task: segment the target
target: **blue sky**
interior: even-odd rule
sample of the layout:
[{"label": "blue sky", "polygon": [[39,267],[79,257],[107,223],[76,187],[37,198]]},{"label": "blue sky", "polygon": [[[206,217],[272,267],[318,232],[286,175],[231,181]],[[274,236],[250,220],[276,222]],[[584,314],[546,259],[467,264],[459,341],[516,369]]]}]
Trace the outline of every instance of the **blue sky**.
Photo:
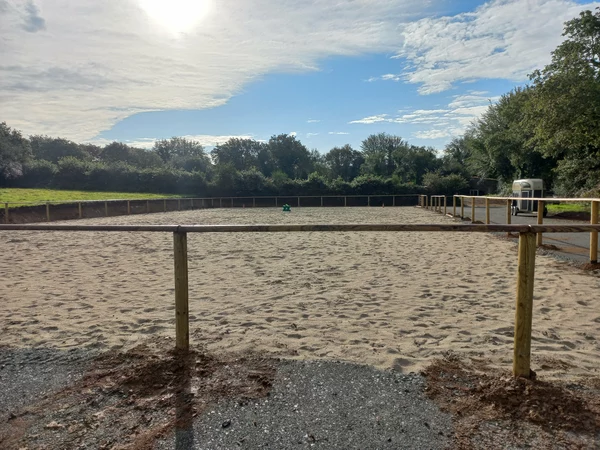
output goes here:
[{"label": "blue sky", "polygon": [[441,148],[483,112],[491,100],[526,81],[528,72],[549,62],[551,50],[561,42],[562,23],[585,9],[593,9],[597,3],[556,0],[436,1],[348,0],[326,2],[315,0],[193,0],[108,0],[104,2],[82,0],[75,5],[64,0],[0,0],[0,41],[6,44],[6,63],[0,63],[0,119],[28,134],[45,134],[101,144],[116,140],[147,147],[156,139],[187,135],[209,147],[234,135],[266,140],[273,134],[294,133],[307,146],[323,152],[347,142],[357,148],[367,135],[383,131],[399,135],[411,143]]}]

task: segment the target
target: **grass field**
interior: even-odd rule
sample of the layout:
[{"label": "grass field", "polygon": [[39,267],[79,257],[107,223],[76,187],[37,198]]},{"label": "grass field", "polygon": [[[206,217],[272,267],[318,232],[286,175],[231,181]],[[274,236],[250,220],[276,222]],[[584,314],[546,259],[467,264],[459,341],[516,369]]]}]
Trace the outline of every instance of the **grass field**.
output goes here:
[{"label": "grass field", "polygon": [[561,203],[559,204],[551,204],[547,205],[548,212],[554,214],[566,212],[590,212],[590,203]]},{"label": "grass field", "polygon": [[48,202],[65,202],[93,200],[128,199],[176,198],[182,196],[176,195],[139,193],[105,192],[74,191],[64,190],[5,188],[0,190],[0,204],[11,203],[11,206],[19,206],[19,204],[42,204]]}]

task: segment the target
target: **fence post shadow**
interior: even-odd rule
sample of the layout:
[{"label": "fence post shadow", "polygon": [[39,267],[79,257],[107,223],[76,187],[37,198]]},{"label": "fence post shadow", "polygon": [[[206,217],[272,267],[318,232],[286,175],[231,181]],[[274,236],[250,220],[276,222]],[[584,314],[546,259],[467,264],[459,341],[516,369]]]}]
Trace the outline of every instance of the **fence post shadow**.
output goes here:
[{"label": "fence post shadow", "polygon": [[186,351],[177,350],[176,355],[181,365],[181,377],[178,385],[176,389],[175,400],[175,450],[190,450],[194,448],[193,409],[193,395],[191,391],[191,381],[194,361],[195,359],[194,354]]}]

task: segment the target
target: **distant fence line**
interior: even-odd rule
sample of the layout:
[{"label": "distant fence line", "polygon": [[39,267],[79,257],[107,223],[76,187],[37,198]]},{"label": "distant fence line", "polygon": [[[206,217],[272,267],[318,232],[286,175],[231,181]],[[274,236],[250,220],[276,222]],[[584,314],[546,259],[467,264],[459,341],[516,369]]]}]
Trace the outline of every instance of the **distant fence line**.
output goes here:
[{"label": "distant fence line", "polygon": [[[335,207],[366,206],[416,206],[419,194],[389,195],[344,195],[300,196],[255,196],[233,197],[164,198],[142,199],[113,199],[82,201],[13,202],[0,202],[4,207],[0,217],[4,216],[2,222],[9,225],[11,216],[11,205],[20,205],[12,207],[12,212],[25,210],[38,212],[47,223],[53,220],[77,219],[92,217],[110,216],[210,208],[278,207],[288,204],[297,207]],[[58,206],[61,210],[61,214],[55,219],[52,213]],[[94,208],[93,214],[85,213],[90,208]],[[65,213],[65,208],[72,208],[70,213]]]},{"label": "distant fence line", "polygon": [[176,338],[176,347],[183,351],[189,350],[189,300],[187,238],[187,233],[241,232],[245,233],[294,232],[437,232],[488,232],[495,231],[519,233],[517,273],[517,286],[513,354],[513,376],[530,377],[531,345],[536,248],[535,237],[537,232],[581,232],[600,231],[600,225],[563,226],[559,225],[484,225],[462,224],[392,224],[388,225],[368,224],[276,225],[152,225],[130,226],[74,225],[32,225],[21,224],[17,225],[0,225],[0,231],[51,231],[140,232],[173,232]]},{"label": "distant fence line", "polygon": [[[482,222],[487,225],[491,225],[490,214],[490,208],[493,207],[493,202],[503,202],[502,207],[506,207],[506,224],[510,225],[512,221],[512,202],[516,200],[524,200],[537,202],[537,225],[543,225],[544,221],[544,207],[546,203],[556,202],[575,203],[590,203],[590,225],[597,225],[599,221],[600,198],[549,198],[527,197],[506,197],[454,195],[453,200],[451,216],[465,220],[465,203],[470,203],[471,211],[469,219],[474,224],[478,222],[476,218],[476,204],[478,203],[485,208],[485,217]],[[428,209],[448,215],[448,197],[444,195],[419,195],[419,206]],[[589,259],[590,263],[594,264],[598,263],[598,232],[593,230],[590,233],[590,240]],[[543,245],[543,230],[538,230],[536,236],[536,244],[538,247]],[[460,208],[460,212],[457,216],[457,208]]]}]

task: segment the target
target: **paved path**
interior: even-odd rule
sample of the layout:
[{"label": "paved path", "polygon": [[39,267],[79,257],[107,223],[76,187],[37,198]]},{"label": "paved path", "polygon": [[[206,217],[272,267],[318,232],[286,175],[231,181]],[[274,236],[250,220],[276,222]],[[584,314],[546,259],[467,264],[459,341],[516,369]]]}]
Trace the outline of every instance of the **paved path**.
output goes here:
[{"label": "paved path", "polygon": [[[559,249],[552,252],[561,258],[580,263],[589,263],[590,233],[546,233],[543,237],[544,244],[554,245]],[[506,224],[506,207],[490,207],[490,221],[494,224]],[[520,215],[511,217],[511,224],[537,224],[537,214],[518,214]],[[567,225],[578,225],[576,224],[588,225],[590,222],[578,221],[548,217],[544,219],[544,224]],[[475,220],[485,222],[485,207],[475,207]],[[465,204],[464,216],[470,218],[471,214],[471,206]],[[452,206],[450,205],[447,210],[448,214],[452,214]],[[460,215],[460,208],[457,206],[457,215]]]}]

